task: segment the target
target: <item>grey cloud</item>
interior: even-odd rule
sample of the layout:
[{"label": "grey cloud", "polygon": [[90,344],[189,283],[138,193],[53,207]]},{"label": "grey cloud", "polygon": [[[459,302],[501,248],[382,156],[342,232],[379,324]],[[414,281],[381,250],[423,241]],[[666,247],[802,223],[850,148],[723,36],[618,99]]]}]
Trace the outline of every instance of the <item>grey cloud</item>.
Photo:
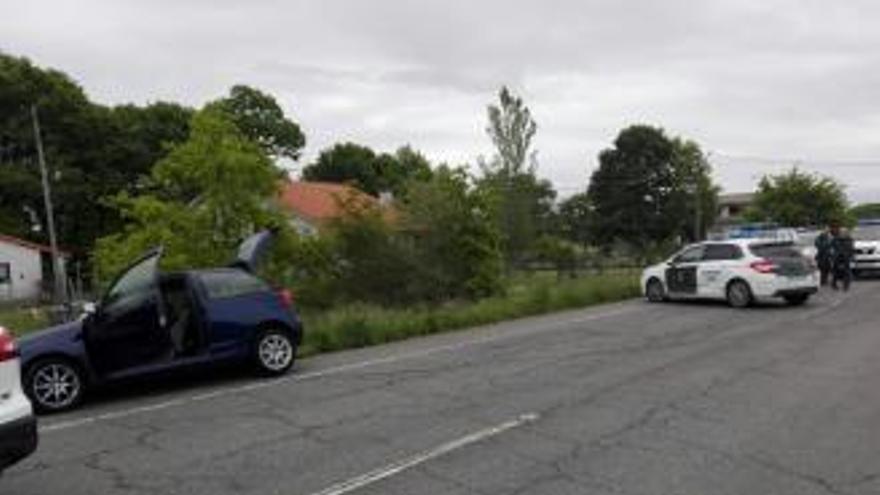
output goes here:
[{"label": "grey cloud", "polygon": [[[237,82],[253,84],[278,95],[287,110],[304,125],[310,139],[306,160],[336,140],[351,139],[389,150],[408,141],[438,159],[459,163],[492,151],[484,133],[485,107],[501,84],[508,84],[525,96],[539,122],[540,171],[566,190],[583,186],[601,148],[608,146],[618,129],[632,122],[655,123],[699,140],[707,149],[730,154],[806,158],[816,170],[840,176],[850,184],[854,196],[865,199],[880,191],[880,175],[865,167],[852,171],[839,161],[880,158],[880,134],[873,132],[880,118],[880,4],[867,0],[832,2],[812,0],[607,1],[589,0],[508,1],[420,0],[271,0],[244,2],[229,0],[83,1],[75,3],[37,0],[8,6],[0,20],[4,49],[68,71],[99,100],[111,102],[175,99],[197,105],[217,96]],[[776,170],[762,161],[718,161],[718,176],[729,190],[748,189],[762,172]]]}]

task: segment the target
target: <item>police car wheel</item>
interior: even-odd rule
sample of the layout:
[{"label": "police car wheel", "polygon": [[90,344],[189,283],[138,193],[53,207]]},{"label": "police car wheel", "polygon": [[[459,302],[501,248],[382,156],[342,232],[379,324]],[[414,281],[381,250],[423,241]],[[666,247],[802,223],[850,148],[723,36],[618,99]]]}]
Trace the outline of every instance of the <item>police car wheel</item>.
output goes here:
[{"label": "police car wheel", "polygon": [[728,285],[727,292],[727,301],[730,306],[736,308],[744,308],[750,306],[753,301],[753,296],[750,288],[748,284],[741,280],[735,280]]},{"label": "police car wheel", "polygon": [[648,301],[653,303],[657,303],[665,301],[666,297],[665,290],[662,283],[656,279],[652,279],[648,281],[646,288],[646,296]]}]

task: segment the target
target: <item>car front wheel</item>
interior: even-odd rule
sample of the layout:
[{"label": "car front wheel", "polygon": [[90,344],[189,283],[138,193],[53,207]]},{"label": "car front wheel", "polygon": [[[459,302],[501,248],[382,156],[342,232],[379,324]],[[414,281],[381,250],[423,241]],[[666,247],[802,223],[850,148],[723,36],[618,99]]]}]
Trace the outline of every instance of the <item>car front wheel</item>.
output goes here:
[{"label": "car front wheel", "polygon": [[296,355],[296,347],[289,333],[279,329],[269,329],[260,333],[256,341],[254,351],[254,361],[259,371],[264,374],[272,376],[276,375],[280,375],[286,372],[293,366]]},{"label": "car front wheel", "polygon": [[43,413],[49,413],[58,412],[74,408],[82,401],[86,386],[84,377],[78,366],[65,358],[47,358],[38,361],[29,367],[25,375],[25,391],[37,411]]},{"label": "car front wheel", "polygon": [[659,303],[665,301],[666,297],[665,290],[662,283],[656,279],[651,279],[646,286],[646,297],[649,302],[655,303]]}]

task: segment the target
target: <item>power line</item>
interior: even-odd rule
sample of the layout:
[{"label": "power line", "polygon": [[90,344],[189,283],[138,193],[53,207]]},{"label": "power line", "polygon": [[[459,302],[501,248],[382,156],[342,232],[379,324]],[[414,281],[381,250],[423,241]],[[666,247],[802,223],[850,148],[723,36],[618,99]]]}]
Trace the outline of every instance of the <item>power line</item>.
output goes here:
[{"label": "power line", "polygon": [[[742,155],[713,152],[712,157],[720,158],[735,161],[757,163],[782,166],[791,165],[808,165],[850,167],[880,167],[880,159],[874,160],[863,160],[831,159],[826,160],[820,159],[810,159],[787,157],[775,157],[755,155]],[[712,164],[716,165],[718,161],[713,161]]]}]

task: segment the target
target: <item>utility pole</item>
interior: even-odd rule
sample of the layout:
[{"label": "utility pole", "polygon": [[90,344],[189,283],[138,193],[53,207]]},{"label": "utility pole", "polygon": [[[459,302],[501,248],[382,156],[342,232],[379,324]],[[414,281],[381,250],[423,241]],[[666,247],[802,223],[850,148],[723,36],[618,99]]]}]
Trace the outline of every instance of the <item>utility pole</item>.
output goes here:
[{"label": "utility pole", "polygon": [[50,183],[46,166],[36,105],[31,105],[31,112],[39,165],[41,173],[44,202],[46,214],[46,219],[50,242],[54,281],[54,301],[64,303],[68,302],[67,293],[67,288],[57,243],[54,221],[54,211],[52,205]]},{"label": "utility pole", "polygon": [[702,241],[702,216],[701,193],[701,188],[698,178],[695,187],[695,204],[694,227],[694,238],[696,242]]}]

